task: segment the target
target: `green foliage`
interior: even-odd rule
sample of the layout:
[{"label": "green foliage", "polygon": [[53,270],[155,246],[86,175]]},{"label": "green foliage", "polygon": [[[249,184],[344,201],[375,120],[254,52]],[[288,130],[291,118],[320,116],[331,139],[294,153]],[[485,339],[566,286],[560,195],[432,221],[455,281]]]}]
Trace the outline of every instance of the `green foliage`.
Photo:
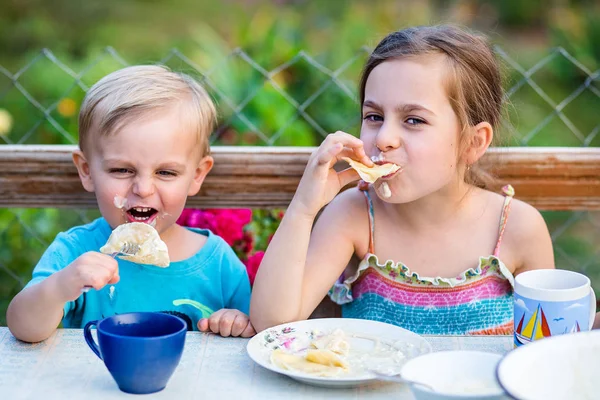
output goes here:
[{"label": "green foliage", "polygon": [[277,229],[283,217],[284,210],[253,210],[253,217],[252,221],[247,228],[254,238],[254,247],[258,250],[265,250],[272,236]]},{"label": "green foliage", "polygon": [[5,311],[10,301],[31,278],[31,271],[47,247],[52,241],[58,232],[65,231],[74,226],[93,219],[99,215],[99,211],[83,211],[60,209],[0,209],[0,258],[0,325],[5,325]]}]

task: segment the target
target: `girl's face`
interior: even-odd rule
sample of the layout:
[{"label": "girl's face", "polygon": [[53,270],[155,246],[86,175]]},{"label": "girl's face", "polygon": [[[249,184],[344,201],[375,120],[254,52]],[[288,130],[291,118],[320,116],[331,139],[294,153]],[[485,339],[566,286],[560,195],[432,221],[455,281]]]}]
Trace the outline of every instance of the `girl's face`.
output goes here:
[{"label": "girl's face", "polygon": [[[378,196],[387,202],[404,203],[413,201],[438,191],[457,181],[465,166],[457,166],[460,124],[446,93],[447,66],[443,55],[429,55],[385,61],[374,68],[367,79],[362,114],[361,138],[364,143],[367,155],[400,165],[402,169],[391,176],[380,179],[374,184]],[[388,185],[390,192],[386,189],[384,183]]]}]

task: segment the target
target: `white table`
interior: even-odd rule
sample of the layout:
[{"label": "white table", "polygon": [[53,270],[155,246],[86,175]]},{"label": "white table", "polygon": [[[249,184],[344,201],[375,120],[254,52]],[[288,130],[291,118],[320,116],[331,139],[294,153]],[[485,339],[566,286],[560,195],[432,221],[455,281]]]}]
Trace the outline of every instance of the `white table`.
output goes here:
[{"label": "white table", "polygon": [[[407,386],[400,384],[382,382],[351,389],[331,389],[308,386],[262,368],[254,363],[248,356],[245,349],[248,339],[228,338],[194,332],[188,332],[181,362],[165,389],[158,393],[137,397],[145,399],[251,399],[328,399],[406,399],[413,398]],[[81,329],[60,329],[46,341],[36,344],[28,344],[16,340],[6,327],[0,327],[0,400],[43,399],[105,399],[130,398],[135,396],[120,392],[102,361],[87,347]],[[512,336],[426,336],[435,351],[455,349],[473,349],[504,354],[513,348]]]}]

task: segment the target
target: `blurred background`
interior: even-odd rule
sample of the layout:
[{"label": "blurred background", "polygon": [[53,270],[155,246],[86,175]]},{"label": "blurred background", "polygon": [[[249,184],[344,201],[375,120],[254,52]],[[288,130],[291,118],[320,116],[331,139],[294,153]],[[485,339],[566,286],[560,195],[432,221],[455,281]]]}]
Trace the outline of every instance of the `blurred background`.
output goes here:
[{"label": "blurred background", "polygon": [[[220,122],[210,141],[214,145],[317,146],[327,133],[340,129],[357,134],[360,122],[356,91],[359,72],[370,50],[389,32],[413,25],[455,23],[481,31],[490,38],[503,65],[508,100],[507,119],[500,133],[506,146],[600,146],[600,2],[589,0],[499,0],[429,1],[373,0],[368,1],[248,0],[197,1],[191,0],[53,0],[3,0],[0,15],[0,144],[73,144],[77,142],[77,112],[86,90],[104,75],[128,64],[160,63],[195,76],[204,83],[218,105]],[[5,309],[11,299],[30,278],[32,269],[57,232],[98,217],[97,210],[21,209],[0,209],[0,325],[5,325]],[[182,224],[210,227],[227,238],[252,273],[256,269],[264,249],[285,210],[188,210],[181,219]],[[557,267],[586,272],[596,289],[600,289],[600,212],[543,212],[554,241]]]}]

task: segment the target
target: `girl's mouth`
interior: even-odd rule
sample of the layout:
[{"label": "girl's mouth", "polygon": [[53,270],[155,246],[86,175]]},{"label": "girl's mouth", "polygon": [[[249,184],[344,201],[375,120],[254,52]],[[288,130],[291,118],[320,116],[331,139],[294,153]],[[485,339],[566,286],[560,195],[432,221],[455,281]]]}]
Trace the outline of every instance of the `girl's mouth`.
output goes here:
[{"label": "girl's mouth", "polygon": [[394,172],[384,176],[379,179],[386,180],[388,180],[393,178],[394,177],[398,174],[402,172],[404,170],[401,168]]},{"label": "girl's mouth", "polygon": [[158,215],[158,211],[156,209],[148,207],[132,207],[126,211],[126,215],[129,222],[138,222],[150,224],[154,224]]},{"label": "girl's mouth", "polygon": [[[399,165],[399,169],[387,175],[383,176],[380,178],[379,179],[385,180],[393,178],[396,174],[400,173],[403,171],[403,167]],[[389,164],[393,164],[395,163],[383,161],[374,161],[374,164],[381,165]]]}]

